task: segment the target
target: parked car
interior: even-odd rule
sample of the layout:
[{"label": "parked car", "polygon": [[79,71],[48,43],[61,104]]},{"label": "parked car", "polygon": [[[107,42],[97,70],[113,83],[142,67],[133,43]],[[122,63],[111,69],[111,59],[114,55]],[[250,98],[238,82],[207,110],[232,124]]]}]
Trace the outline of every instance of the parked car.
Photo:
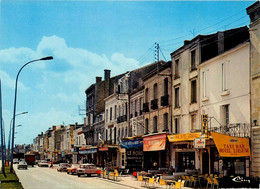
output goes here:
[{"label": "parked car", "polygon": [[13,160],[13,164],[18,164],[19,162],[20,161],[16,158],[14,159]]},{"label": "parked car", "polygon": [[28,165],[32,165],[32,168],[35,164],[35,155],[33,154],[25,154],[24,157],[25,157],[25,161],[26,161]]},{"label": "parked car", "polygon": [[71,175],[76,174],[76,169],[79,168],[79,164],[72,164],[70,168],[67,168],[67,174],[73,174]]},{"label": "parked car", "polygon": [[72,166],[70,164],[66,163],[60,163],[57,169],[57,171],[62,172],[60,171],[65,171],[66,172],[68,167],[69,168]]},{"label": "parked car", "polygon": [[24,161],[20,161],[18,165],[17,166],[18,169],[27,169],[28,167],[27,163]]},{"label": "parked car", "polygon": [[42,160],[38,162],[38,166],[41,167],[49,167],[48,162],[46,160]]},{"label": "parked car", "polygon": [[93,174],[97,174],[97,171],[100,169],[96,169],[98,168],[93,164],[92,164],[86,163],[88,164],[80,164],[79,168],[76,169],[76,173],[78,176],[79,178],[82,174],[83,175],[91,176]]}]

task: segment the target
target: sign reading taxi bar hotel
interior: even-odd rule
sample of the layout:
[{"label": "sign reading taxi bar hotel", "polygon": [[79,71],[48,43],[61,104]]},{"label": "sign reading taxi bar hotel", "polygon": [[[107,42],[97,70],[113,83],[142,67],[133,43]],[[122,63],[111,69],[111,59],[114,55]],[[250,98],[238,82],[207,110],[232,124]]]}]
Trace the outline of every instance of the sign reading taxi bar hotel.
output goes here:
[{"label": "sign reading taxi bar hotel", "polygon": [[211,133],[211,134],[218,150],[221,157],[243,157],[250,156],[250,152],[249,139],[247,138],[234,137],[223,134],[212,132]]}]

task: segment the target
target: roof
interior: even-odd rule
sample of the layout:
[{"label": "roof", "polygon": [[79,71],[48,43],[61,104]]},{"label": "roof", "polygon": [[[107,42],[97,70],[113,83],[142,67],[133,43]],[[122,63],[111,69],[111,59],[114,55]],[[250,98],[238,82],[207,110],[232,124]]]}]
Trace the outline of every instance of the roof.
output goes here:
[{"label": "roof", "polygon": [[161,60],[161,61],[158,62],[159,65],[158,68],[157,68],[153,70],[147,74],[142,78],[143,80],[144,81],[152,77],[156,74],[158,73],[156,72],[160,72],[166,69],[171,67],[171,63],[172,63],[171,61],[165,62]]}]

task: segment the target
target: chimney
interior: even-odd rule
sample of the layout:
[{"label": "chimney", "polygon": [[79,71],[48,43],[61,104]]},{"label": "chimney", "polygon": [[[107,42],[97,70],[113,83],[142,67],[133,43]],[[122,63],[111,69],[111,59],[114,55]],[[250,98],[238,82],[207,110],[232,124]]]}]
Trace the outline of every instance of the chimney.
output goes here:
[{"label": "chimney", "polygon": [[111,70],[109,70],[105,69],[104,72],[104,77],[105,81],[108,81],[110,78],[110,74]]},{"label": "chimney", "polygon": [[219,32],[217,33],[218,37],[218,43],[217,41],[218,45],[218,55],[223,53],[224,51],[224,32]]},{"label": "chimney", "polygon": [[190,44],[190,40],[184,40],[184,45],[186,45]]},{"label": "chimney", "polygon": [[96,83],[100,82],[101,80],[102,82],[102,77],[96,77]]},{"label": "chimney", "polygon": [[53,126],[52,129],[54,132],[56,130],[56,126]]}]

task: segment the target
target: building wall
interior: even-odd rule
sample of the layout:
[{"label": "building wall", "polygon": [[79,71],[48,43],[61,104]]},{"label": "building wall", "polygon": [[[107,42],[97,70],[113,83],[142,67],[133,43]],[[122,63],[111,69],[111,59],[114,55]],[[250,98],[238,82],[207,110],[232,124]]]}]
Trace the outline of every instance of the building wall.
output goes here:
[{"label": "building wall", "polygon": [[132,114],[132,118],[130,117],[130,127],[132,130],[133,137],[134,136],[139,135],[143,135],[144,133],[144,125],[143,108],[143,89],[140,90],[130,96],[130,115]]},{"label": "building wall", "polygon": [[260,140],[259,136],[260,132],[260,43],[260,13],[259,15],[260,9],[260,2],[258,1],[246,9],[248,14],[249,14],[251,22],[250,27],[250,55],[251,73],[250,77],[251,81],[251,117],[252,115],[251,121],[253,132],[251,141],[252,143],[252,151],[251,149],[252,154],[251,175],[260,177],[260,160],[259,162],[260,156]]},{"label": "building wall", "polygon": [[[240,123],[250,123],[250,105],[249,82],[249,43],[247,42],[243,44],[226,52],[223,54],[201,64],[200,67],[200,88],[201,114],[208,114],[209,117],[215,117],[209,122],[209,126],[216,127],[220,127],[220,123],[224,126],[226,126],[225,121],[223,118],[221,106],[225,105],[229,105],[229,124]],[[224,66],[225,75],[226,90],[223,92],[222,85],[223,80],[222,73],[222,66]],[[205,94],[204,94],[204,86],[205,88]],[[203,83],[205,78],[205,84]]]},{"label": "building wall", "polygon": [[[173,133],[176,133],[175,120],[177,117],[179,120],[179,128],[177,133],[188,133],[192,130],[200,128],[199,124],[199,120],[200,115],[198,111],[199,109],[199,90],[198,69],[191,71],[191,51],[195,49],[196,54],[195,58],[196,64],[195,62],[196,68],[200,62],[200,56],[199,45],[192,47],[185,50],[179,54],[172,56],[172,63],[173,61],[172,70],[173,75],[172,84],[173,88],[172,89],[172,101],[173,129]],[[196,79],[197,91],[197,103],[191,103],[191,81]],[[179,87],[179,107],[176,107],[175,102],[175,89]],[[179,62],[179,77],[175,78],[175,68],[177,59]],[[191,128],[191,116],[196,114],[194,128]]]},{"label": "building wall", "polygon": [[[150,133],[154,132],[153,125],[154,116],[155,118],[157,115],[157,132],[161,132],[165,131],[164,126],[164,119],[163,117],[165,113],[168,113],[168,128],[170,132],[171,130],[171,115],[170,106],[161,106],[161,97],[164,96],[164,80],[167,76],[169,82],[168,83],[168,93],[169,97],[168,100],[170,105],[171,103],[171,87],[170,83],[171,79],[170,76],[171,72],[171,68],[169,67],[158,73],[161,75],[156,74],[144,81],[144,94],[147,89],[149,90],[148,95],[148,101],[146,101],[146,97],[144,97],[144,103],[148,102],[149,104],[149,112],[144,112],[144,122],[147,118],[148,120],[148,133]],[[151,101],[155,99],[153,93],[153,89],[155,84],[157,84],[157,90],[158,108],[153,110],[152,108],[151,110]]]}]

